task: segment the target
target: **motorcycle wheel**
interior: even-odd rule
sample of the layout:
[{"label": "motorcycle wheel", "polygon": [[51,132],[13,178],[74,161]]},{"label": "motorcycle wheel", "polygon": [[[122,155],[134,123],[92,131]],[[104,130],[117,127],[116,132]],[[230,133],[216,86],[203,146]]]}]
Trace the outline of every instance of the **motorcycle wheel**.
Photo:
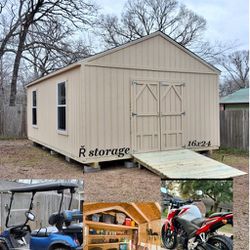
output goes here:
[{"label": "motorcycle wheel", "polygon": [[4,242],[0,242],[0,250],[8,250],[8,249],[5,243]]},{"label": "motorcycle wheel", "polygon": [[165,225],[163,225],[161,232],[161,236],[162,242],[165,248],[170,249],[174,249],[176,247],[177,243],[177,238],[175,234],[168,229],[169,230],[165,231]]},{"label": "motorcycle wheel", "polygon": [[216,236],[212,236],[212,237],[208,239],[207,244],[210,245],[214,246],[215,247],[219,250],[233,250],[233,241],[231,240],[232,239],[223,235],[218,235]]}]

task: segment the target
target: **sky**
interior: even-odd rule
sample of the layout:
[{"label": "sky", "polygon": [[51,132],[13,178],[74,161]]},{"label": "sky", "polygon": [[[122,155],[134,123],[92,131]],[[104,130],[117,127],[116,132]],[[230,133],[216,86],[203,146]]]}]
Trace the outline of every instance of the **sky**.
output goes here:
[{"label": "sky", "polygon": [[[239,49],[248,49],[249,43],[249,11],[248,0],[179,0],[179,2],[184,4],[190,9],[202,16],[207,20],[207,29],[205,33],[206,40],[213,42],[218,41],[229,42],[233,42],[237,44]],[[96,0],[97,4],[102,8],[102,12],[111,14],[115,14],[119,15],[121,12],[126,0]]]}]

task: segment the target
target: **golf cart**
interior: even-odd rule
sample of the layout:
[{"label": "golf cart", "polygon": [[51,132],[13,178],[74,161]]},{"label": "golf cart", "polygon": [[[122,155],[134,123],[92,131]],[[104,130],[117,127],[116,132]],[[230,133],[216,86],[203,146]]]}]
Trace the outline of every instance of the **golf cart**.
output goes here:
[{"label": "golf cart", "polygon": [[[40,184],[30,185],[19,188],[14,188],[10,190],[11,194],[10,203],[8,208],[8,212],[5,225],[7,229],[4,232],[0,233],[0,250],[54,250],[82,250],[83,236],[83,224],[82,226],[83,214],[78,210],[70,210],[74,194],[78,186],[76,184],[68,183],[52,183],[44,184]],[[37,230],[32,231],[28,223],[35,220],[35,215],[32,213],[34,196],[38,192],[46,192],[48,191],[56,191],[61,196],[58,211],[50,215],[48,223],[52,226],[46,227],[42,227]],[[9,223],[11,216],[13,202],[17,193],[31,193],[29,204],[29,208],[25,213],[25,218],[23,224],[11,225]],[[68,207],[68,210],[62,211],[62,207],[64,199],[65,190],[68,190],[70,194],[70,199]],[[73,224],[74,221],[79,223]]]}]

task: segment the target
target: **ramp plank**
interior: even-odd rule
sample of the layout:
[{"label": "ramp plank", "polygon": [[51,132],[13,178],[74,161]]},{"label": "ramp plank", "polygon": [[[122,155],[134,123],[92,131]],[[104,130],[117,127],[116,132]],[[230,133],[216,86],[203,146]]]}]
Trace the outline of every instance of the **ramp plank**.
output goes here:
[{"label": "ramp plank", "polygon": [[222,163],[188,149],[179,149],[181,150],[160,151],[156,152],[140,153],[133,154],[134,159],[140,164],[158,175],[163,179],[227,179],[246,174],[246,173]]}]

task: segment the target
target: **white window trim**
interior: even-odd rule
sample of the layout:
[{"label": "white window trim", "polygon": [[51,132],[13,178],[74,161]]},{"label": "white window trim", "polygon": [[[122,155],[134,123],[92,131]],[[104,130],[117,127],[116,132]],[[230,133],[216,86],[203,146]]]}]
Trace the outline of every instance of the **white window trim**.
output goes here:
[{"label": "white window trim", "polygon": [[[38,127],[38,110],[37,106],[38,102],[37,104],[38,99],[37,96],[38,98],[38,93],[37,89],[33,89],[35,90],[32,90],[31,100],[32,104],[32,112],[31,114],[32,118],[31,116],[32,120],[32,127],[37,129]],[[33,108],[36,108],[36,124],[33,124]],[[33,105],[33,92],[36,92],[36,106]]]},{"label": "white window trim", "polygon": [[[68,115],[67,108],[67,81],[65,80],[66,81],[61,81],[56,84],[56,130],[58,134],[67,136],[68,134],[68,124],[67,120],[68,122],[67,115]],[[61,107],[65,107],[66,115],[65,117],[66,121],[65,120],[66,126],[66,130],[59,129],[58,126],[59,125],[58,122],[58,108]],[[63,105],[59,105],[58,102],[58,85],[62,83],[66,84],[65,85],[65,96],[66,104]]]}]

